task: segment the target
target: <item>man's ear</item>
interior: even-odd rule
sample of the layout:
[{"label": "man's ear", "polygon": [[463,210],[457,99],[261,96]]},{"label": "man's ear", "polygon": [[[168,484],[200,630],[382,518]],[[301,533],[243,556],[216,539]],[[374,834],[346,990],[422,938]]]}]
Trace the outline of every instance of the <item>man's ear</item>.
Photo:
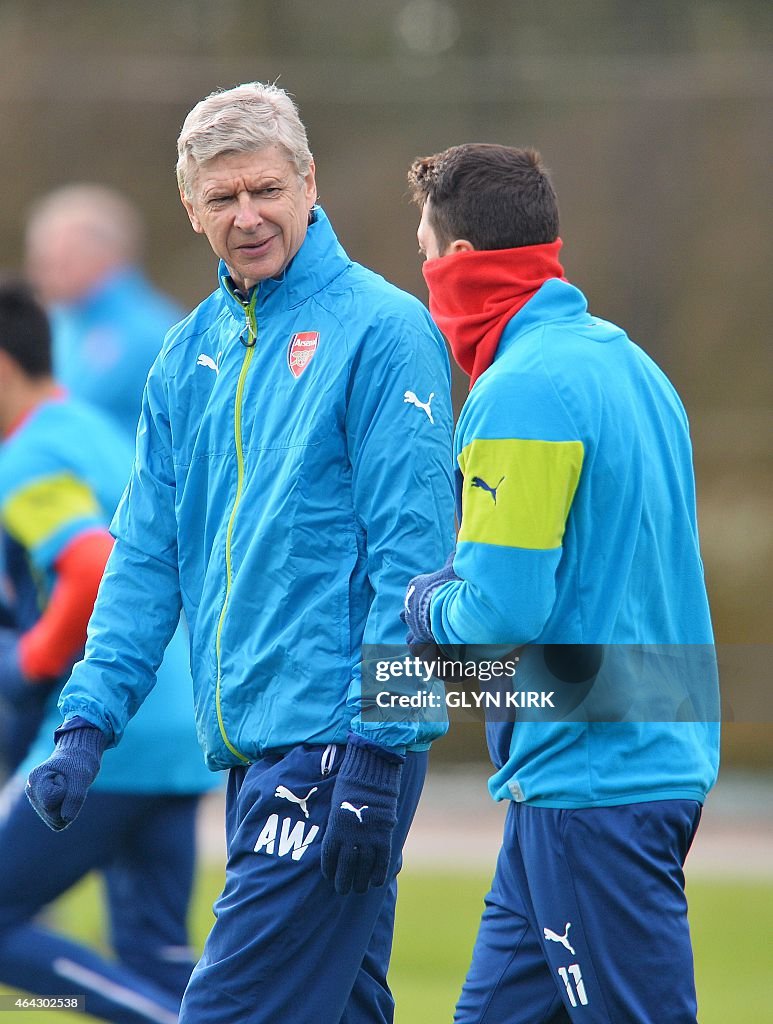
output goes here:
[{"label": "man's ear", "polygon": [[199,233],[203,233],[203,228],[197,216],[193,205],[191,201],[181,189],[180,192],[180,199],[187,213],[192,226],[195,232]]},{"label": "man's ear", "polygon": [[473,251],[474,247],[471,242],[465,239],[458,239],[451,242],[446,251],[445,255],[456,254],[462,252]]},{"label": "man's ear", "polygon": [[309,212],[316,202],[318,195],[315,177],[315,165],[312,158],[309,169],[303,180],[307,208]]}]

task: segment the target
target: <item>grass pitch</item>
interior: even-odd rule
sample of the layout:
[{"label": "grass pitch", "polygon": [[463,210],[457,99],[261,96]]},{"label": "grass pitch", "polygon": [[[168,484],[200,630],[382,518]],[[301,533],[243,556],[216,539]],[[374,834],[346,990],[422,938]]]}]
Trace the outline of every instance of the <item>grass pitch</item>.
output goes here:
[{"label": "grass pitch", "polygon": [[[390,978],[397,1004],[396,1024],[450,1024],[458,991],[465,974],[489,878],[480,874],[439,872],[431,874],[424,871],[403,872]],[[702,879],[687,883],[695,953],[701,1024],[773,1024],[773,967],[770,938],[773,933],[773,882],[712,880]],[[100,947],[103,935],[99,882],[90,878],[59,903],[52,914],[61,930]],[[212,921],[211,906],[223,881],[221,871],[207,868],[199,876],[191,922],[193,934],[200,948]],[[60,1012],[7,1011],[0,1014],[0,1024],[83,1024],[92,1018]]]}]

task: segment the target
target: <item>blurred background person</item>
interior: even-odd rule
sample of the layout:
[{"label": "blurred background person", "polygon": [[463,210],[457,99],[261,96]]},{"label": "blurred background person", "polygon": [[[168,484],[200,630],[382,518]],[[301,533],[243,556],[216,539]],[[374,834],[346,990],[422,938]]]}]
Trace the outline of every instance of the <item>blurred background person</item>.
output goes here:
[{"label": "blurred background person", "polygon": [[[101,410],[134,442],[144,383],[168,328],[181,317],[182,310],[149,282],[141,266],[145,242],[145,224],[139,209],[121,191],[101,184],[71,183],[47,192],[32,204],[26,225],[24,259],[27,278],[48,310],[52,334],[53,376],[71,395]],[[14,772],[40,725],[48,687],[40,683],[12,706],[0,695],[0,780]],[[34,591],[29,600],[35,604]]]},{"label": "blurred background person", "polygon": [[170,326],[182,317],[181,310],[149,282],[141,267],[145,230],[141,215],[128,198],[118,191],[102,185],[79,183],[58,188],[41,198],[31,209],[25,237],[25,263],[27,275],[50,312],[52,324],[54,376],[72,395],[100,408],[134,437],[147,373]]},{"label": "blurred background person", "polygon": [[[61,718],[55,705],[59,687],[85,642],[86,626],[112,542],[106,526],[125,486],[132,455],[131,444],[104,414],[64,395],[51,375],[50,334],[45,313],[25,284],[0,280],[0,522],[4,542],[7,608],[0,634],[0,693],[8,705],[25,708],[38,691],[50,696],[43,722],[22,764],[0,794],[0,983],[41,995],[85,994],[89,1014],[118,1024],[173,1023],[193,964],[186,923],[195,867],[195,816],[201,794],[217,783],[202,762],[193,727],[191,686],[185,633],[179,628],[159,669],[157,687],[133,722],[119,751],[108,752],[86,808],[75,826],[60,836],[44,826],[23,794],[23,782],[30,767],[53,749],[53,733]],[[115,963],[33,922],[37,913],[95,868],[104,874]]]}]

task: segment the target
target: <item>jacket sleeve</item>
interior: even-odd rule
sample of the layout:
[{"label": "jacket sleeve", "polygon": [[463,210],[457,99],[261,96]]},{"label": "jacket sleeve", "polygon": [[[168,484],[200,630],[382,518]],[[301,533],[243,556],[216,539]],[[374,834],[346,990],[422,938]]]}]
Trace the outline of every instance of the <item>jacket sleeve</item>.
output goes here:
[{"label": "jacket sleeve", "polygon": [[17,461],[17,472],[12,484],[6,483],[0,508],[0,525],[9,538],[24,551],[27,569],[22,580],[14,579],[14,585],[37,581],[39,616],[19,639],[19,665],[28,680],[58,677],[67,669],[83,646],[89,616],[112,543],[104,513],[89,481],[64,464],[54,444],[47,446],[47,439],[29,441]]},{"label": "jacket sleeve", "polygon": [[60,697],[59,706],[66,720],[79,715],[111,735],[117,744],[129,719],[134,715],[155,684],[157,670],[179,620],[181,603],[178,578],[175,506],[175,485],[167,401],[160,356],[149,375],[138,429],[136,454],[130,480],[110,527],[116,542],[109,557],[89,626],[84,659],[76,665]]},{"label": "jacket sleeve", "polygon": [[22,670],[29,680],[61,676],[70,665],[83,646],[88,622],[94,605],[96,595],[113,542],[106,528],[90,530],[77,537],[66,546],[54,563],[55,581],[49,601],[37,622],[19,640],[19,654]]},{"label": "jacket sleeve", "polygon": [[[451,449],[453,421],[450,393],[450,371],[445,345],[426,312],[419,308],[412,319],[386,319],[363,344],[352,368],[346,426],[359,548],[373,595],[364,625],[363,658],[370,658],[372,645],[388,645],[387,655],[405,655],[406,629],[400,619],[407,584],[415,574],[441,566],[454,546],[454,512]],[[425,746],[448,729],[444,711],[426,717],[411,710],[401,721],[392,713],[377,721],[363,711],[362,664],[355,671],[348,698],[353,731],[393,748]],[[364,686],[367,705],[370,684]]]},{"label": "jacket sleeve", "polygon": [[441,645],[504,645],[511,648],[537,640],[548,620],[556,599],[556,575],[561,561],[564,537],[586,454],[584,442],[545,372],[484,378],[471,395],[461,417],[457,459],[461,483],[461,522],[453,568],[460,579],[443,584],[433,595],[430,607],[431,633]]}]

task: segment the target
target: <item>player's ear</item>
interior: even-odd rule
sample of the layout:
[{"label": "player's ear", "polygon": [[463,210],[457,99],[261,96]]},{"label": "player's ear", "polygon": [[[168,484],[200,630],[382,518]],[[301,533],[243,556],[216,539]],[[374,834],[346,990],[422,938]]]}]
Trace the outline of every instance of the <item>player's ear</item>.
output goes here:
[{"label": "player's ear", "polygon": [[317,188],[315,178],[315,165],[313,159],[310,162],[309,170],[303,179],[304,185],[303,184],[307,207],[309,212],[317,200]]},{"label": "player's ear", "polygon": [[446,251],[445,255],[456,254],[462,252],[473,251],[474,247],[471,242],[465,239],[457,239],[450,243]]}]

